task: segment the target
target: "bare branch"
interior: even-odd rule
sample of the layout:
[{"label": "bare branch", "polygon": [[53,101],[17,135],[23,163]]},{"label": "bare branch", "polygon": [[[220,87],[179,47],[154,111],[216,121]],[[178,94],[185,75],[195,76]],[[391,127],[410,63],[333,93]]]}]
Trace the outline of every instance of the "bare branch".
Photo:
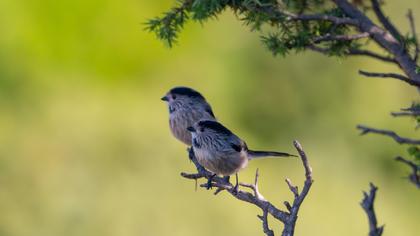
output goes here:
[{"label": "bare branch", "polygon": [[[297,193],[297,187],[292,187],[291,189],[292,184],[286,181],[288,183],[290,189],[294,194],[294,200],[290,210],[289,209],[290,214],[287,222],[282,233],[282,236],[290,236],[294,235],[294,230],[299,210],[302,203],[306,197],[311,187],[313,182],[312,173],[312,169],[309,164],[306,154],[302,148],[300,143],[295,140],[294,145],[298,152],[301,158],[305,170],[305,174],[306,180],[305,178],[304,186],[301,192],[296,195],[292,189],[296,188]],[[285,203],[286,206],[291,204]]]},{"label": "bare branch", "polygon": [[377,226],[377,222],[376,215],[374,209],[374,202],[376,194],[376,192],[378,188],[370,182],[370,188],[369,195],[367,192],[363,192],[364,196],[364,197],[361,203],[360,203],[367,215],[369,223],[369,227],[370,231],[369,232],[369,236],[381,236],[383,232],[384,228],[384,226],[380,226],[380,227]]},{"label": "bare branch", "polygon": [[291,211],[292,207],[288,201],[284,201],[284,205],[285,205],[289,212]]},{"label": "bare branch", "polygon": [[415,163],[400,156],[399,156],[395,158],[396,161],[401,162],[407,165],[412,168],[412,172],[409,176],[409,179],[412,183],[416,185],[417,188],[420,188],[420,166],[415,164]]},{"label": "bare branch", "polygon": [[319,20],[329,21],[335,24],[336,25],[341,25],[345,24],[346,25],[357,26],[359,23],[359,21],[355,19],[338,17],[322,14],[309,14],[305,15],[303,14],[299,14],[299,15],[284,11],[281,11],[281,13],[289,17],[289,20],[311,21],[321,21]]},{"label": "bare branch", "polygon": [[311,50],[322,54],[327,55],[329,54],[329,50],[325,48],[319,47],[314,45],[310,45],[306,47]]},{"label": "bare branch", "polygon": [[398,135],[393,131],[377,129],[368,127],[363,125],[359,125],[358,124],[357,129],[361,130],[361,135],[364,135],[370,133],[374,133],[383,135],[388,136],[392,138],[397,142],[401,144],[409,144],[420,145],[420,140],[418,140],[402,137]]},{"label": "bare branch", "polygon": [[[361,12],[358,8],[351,4],[346,0],[334,0],[335,4],[349,17],[343,18],[330,18],[318,14],[308,15],[305,16],[282,12],[284,14],[289,16],[291,20],[318,20],[327,19],[336,24],[344,24],[357,27],[358,31],[362,34],[367,33],[372,40],[379,46],[386,50],[393,57],[391,58],[376,54],[369,51],[359,50],[351,50],[346,54],[351,55],[365,55],[382,61],[396,63],[404,72],[410,80],[404,79],[404,81],[412,85],[419,86],[420,82],[420,73],[417,73],[417,67],[416,63],[406,51],[404,45],[400,42],[401,37],[399,33],[389,20],[384,15],[377,0],[371,0],[373,5],[375,6],[375,12],[380,19],[381,23],[385,25],[385,30],[373,23],[365,13]],[[329,50],[325,50],[322,48],[310,46],[308,48],[315,51],[329,55]],[[345,22],[339,20],[345,18]],[[400,79],[403,77],[399,76],[397,77]]]},{"label": "bare branch", "polygon": [[307,158],[306,154],[303,149],[301,145],[298,141],[295,140],[294,143],[295,148],[297,149],[301,158],[303,165],[305,169],[306,182],[307,181],[311,183],[313,182],[312,175],[312,169],[309,164],[309,162]]},{"label": "bare branch", "polygon": [[417,66],[415,62],[411,57],[405,50],[404,46],[400,43],[400,37],[394,36],[389,30],[385,30],[373,23],[371,19],[363,12],[357,8],[357,7],[346,0],[333,0],[336,5],[350,18],[355,19],[359,21],[358,28],[359,33],[366,32],[370,33],[372,39],[376,44],[384,49],[393,56],[400,67],[404,72],[406,76],[415,81],[420,82],[420,74],[417,73]]},{"label": "bare branch", "polygon": [[420,47],[417,36],[416,31],[415,23],[413,14],[411,9],[409,9],[407,13],[407,17],[409,21],[410,25],[411,32],[413,37],[414,37],[415,45],[415,51],[413,60],[417,62],[419,55],[420,51]]},{"label": "bare branch", "polygon": [[314,40],[313,38],[313,42],[317,44],[318,43],[326,41],[350,41],[368,37],[370,36],[370,34],[366,32],[361,33],[352,35],[336,35],[326,34],[322,36],[316,37]]},{"label": "bare branch", "polygon": [[404,112],[391,112],[391,115],[395,117],[404,116],[420,116],[420,111],[404,111],[406,112],[402,111]]},{"label": "bare branch", "polygon": [[264,197],[260,194],[258,186],[259,170],[258,168],[257,168],[255,176],[254,185],[255,186],[254,191],[255,196],[260,199],[264,199]]},{"label": "bare branch", "polygon": [[[267,218],[268,214],[272,215],[272,216],[284,224],[284,229],[281,236],[293,236],[299,210],[301,205],[308,193],[313,182],[312,175],[312,170],[309,164],[307,157],[300,144],[296,141],[294,141],[294,145],[298,152],[301,158],[305,171],[306,181],[305,179],[303,190],[299,193],[296,186],[292,186],[291,181],[287,179],[288,186],[294,195],[294,200],[292,205],[286,201],[284,203],[289,212],[282,211],[267,200],[262,196],[258,188],[259,173],[258,168],[255,175],[254,184],[240,183],[240,186],[248,188],[252,190],[251,192],[240,190],[235,191],[233,186],[227,179],[216,176],[212,178],[212,186],[217,187],[216,194],[223,190],[225,190],[231,195],[237,199],[255,205],[263,211],[263,215],[258,217],[263,221],[263,230],[266,235],[274,236],[274,232],[269,228]],[[189,155],[191,160],[195,165],[198,173],[191,174],[182,172],[181,175],[186,178],[195,180],[203,178],[207,179],[211,178],[213,174],[202,167],[198,162],[192,150],[190,148]],[[207,187],[207,184],[201,184],[200,187]]]},{"label": "bare branch", "polygon": [[363,75],[367,77],[387,78],[392,78],[400,80],[405,82],[413,86],[420,87],[420,81],[416,81],[402,75],[394,73],[378,73],[370,72],[359,70],[359,74]]},{"label": "bare branch", "polygon": [[215,192],[214,191],[214,195],[216,195],[223,191],[225,189],[221,188],[217,188]]},{"label": "bare branch", "polygon": [[268,214],[266,210],[263,210],[263,214],[262,216],[258,215],[258,218],[262,221],[263,229],[264,233],[268,236],[274,236],[274,232],[269,228],[268,221]]},{"label": "bare branch", "polygon": [[341,25],[358,26],[360,22],[356,19],[354,19],[347,17],[338,17],[330,15],[324,14],[296,14],[285,10],[278,7],[272,8],[274,7],[264,7],[260,6],[250,9],[249,8],[246,10],[251,10],[258,11],[267,15],[273,20],[282,19],[286,16],[286,20],[291,21],[328,21],[333,23],[336,25]]},{"label": "bare branch", "polygon": [[402,111],[409,111],[416,112],[420,112],[420,107],[418,106],[414,103],[409,107],[407,108],[401,108]]},{"label": "bare branch", "polygon": [[346,54],[353,56],[365,56],[372,57],[372,58],[380,60],[385,62],[396,63],[396,60],[393,58],[377,54],[377,53],[368,50],[350,49],[348,53]]},{"label": "bare branch", "polygon": [[257,168],[255,176],[254,184],[243,183],[239,183],[239,185],[245,187],[249,188],[253,190],[254,194],[255,197],[261,200],[265,200],[261,193],[259,192],[258,185],[259,172],[258,168]]},{"label": "bare branch", "polygon": [[193,174],[191,174],[183,172],[182,171],[181,176],[188,179],[199,179],[205,177],[207,176],[204,174],[199,173]]},{"label": "bare branch", "polygon": [[378,0],[371,0],[373,10],[378,19],[385,28],[387,30],[398,40],[402,37],[396,28],[384,14],[381,8],[380,4]]},{"label": "bare branch", "polygon": [[[380,60],[386,62],[392,63],[396,63],[396,60],[393,58],[381,55],[371,51],[367,50],[353,49],[349,49],[346,53],[345,51],[345,55],[350,56],[365,56]],[[329,53],[329,49],[324,48],[313,45],[311,45],[307,47],[307,48],[313,51],[321,53],[325,55],[328,55]]]},{"label": "bare branch", "polygon": [[297,186],[293,186],[290,179],[286,178],[285,180],[290,190],[294,195],[296,197],[300,196],[299,195],[298,191],[298,187]]}]

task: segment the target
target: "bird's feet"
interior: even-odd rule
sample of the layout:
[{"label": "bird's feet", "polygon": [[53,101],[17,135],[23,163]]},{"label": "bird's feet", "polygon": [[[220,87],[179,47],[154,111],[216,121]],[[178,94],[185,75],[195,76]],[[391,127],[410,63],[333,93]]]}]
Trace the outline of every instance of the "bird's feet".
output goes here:
[{"label": "bird's feet", "polygon": [[236,183],[233,189],[233,194],[237,195],[239,190],[239,186],[238,175],[236,172],[235,176],[236,178]]},{"label": "bird's feet", "polygon": [[239,185],[240,184],[236,183],[232,191],[233,193],[233,194],[237,195],[239,191]]},{"label": "bird's feet", "polygon": [[207,190],[212,189],[212,182],[213,178],[217,175],[215,174],[214,174],[208,178],[208,180],[206,188]]}]

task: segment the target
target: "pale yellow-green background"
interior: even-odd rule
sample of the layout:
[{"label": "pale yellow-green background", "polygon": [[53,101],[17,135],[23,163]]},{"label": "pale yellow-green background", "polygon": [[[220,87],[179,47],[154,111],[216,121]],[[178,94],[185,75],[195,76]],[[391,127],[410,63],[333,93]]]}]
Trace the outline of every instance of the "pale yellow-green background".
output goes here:
[{"label": "pale yellow-green background", "polygon": [[[225,193],[216,196],[202,189],[194,192],[194,182],[179,177],[180,171],[194,171],[185,152],[186,147],[171,136],[167,124],[167,107],[158,99],[170,88],[177,85],[191,86],[202,92],[211,103],[218,118],[256,149],[271,149],[293,152],[292,139],[299,139],[307,152],[314,171],[315,183],[300,212],[295,235],[367,235],[367,220],[359,205],[363,189],[368,189],[369,180],[380,186],[376,204],[379,222],[386,224],[385,235],[415,236],[418,229],[420,192],[403,178],[409,170],[392,160],[397,155],[406,155],[405,147],[398,145],[388,138],[372,135],[360,137],[355,129],[356,124],[363,123],[376,127],[393,129],[406,136],[419,137],[413,129],[414,122],[406,118],[396,119],[389,116],[390,111],[409,105],[418,95],[414,89],[398,81],[362,78],[356,73],[359,68],[374,71],[386,71],[394,69],[371,60],[359,58],[344,60],[308,53],[274,59],[260,44],[258,34],[250,32],[228,10],[218,19],[205,24],[189,23],[181,35],[179,45],[170,50],[144,30],[143,22],[169,8],[175,1],[115,0],[1,0],[0,8],[0,236],[51,236],[84,235],[94,236],[163,235],[262,235],[261,225],[256,215],[260,213],[256,207],[235,200]],[[264,196],[283,209],[281,201],[293,198],[283,180],[288,176],[299,186],[303,181],[303,169],[297,159],[254,160],[239,176],[242,181],[251,182],[256,168],[260,168],[260,188]],[[389,1],[387,8],[398,26],[406,31],[408,24],[404,16],[408,7],[413,8],[420,26],[420,5],[417,0],[405,1]],[[281,229],[279,222],[272,221],[271,227],[278,233]]]}]

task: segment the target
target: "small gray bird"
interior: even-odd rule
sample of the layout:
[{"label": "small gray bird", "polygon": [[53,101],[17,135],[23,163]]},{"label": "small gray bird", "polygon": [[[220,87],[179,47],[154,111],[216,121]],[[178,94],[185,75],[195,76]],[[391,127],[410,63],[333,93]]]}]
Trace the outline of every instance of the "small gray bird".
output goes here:
[{"label": "small gray bird", "polygon": [[[234,190],[237,191],[238,185],[238,179],[237,174],[239,171],[247,166],[249,160],[266,157],[284,157],[297,156],[288,153],[269,151],[256,151],[248,149],[246,143],[224,126],[215,120],[202,120],[187,129],[192,133],[192,143],[197,161],[206,169],[214,173],[213,177],[217,175],[228,176],[236,173],[236,184]],[[207,187],[210,188],[212,179],[210,177]]]},{"label": "small gray bird", "polygon": [[161,100],[166,101],[169,109],[169,119],[170,129],[173,135],[179,140],[187,145],[191,146],[192,140],[191,133],[186,129],[192,126],[200,120],[214,120],[216,119],[212,110],[210,106],[207,102],[205,98],[198,92],[190,88],[186,87],[175,87],[170,90]]}]

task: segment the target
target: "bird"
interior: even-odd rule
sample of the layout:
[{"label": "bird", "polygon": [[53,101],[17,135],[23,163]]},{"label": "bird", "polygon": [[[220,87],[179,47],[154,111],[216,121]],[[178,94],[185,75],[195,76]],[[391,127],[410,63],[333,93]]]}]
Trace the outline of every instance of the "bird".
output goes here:
[{"label": "bird", "polygon": [[233,191],[238,192],[238,172],[246,167],[247,167],[249,161],[253,159],[269,157],[296,157],[296,155],[283,152],[269,151],[257,151],[249,149],[245,141],[244,141],[223,125],[215,120],[201,120],[186,129],[192,134],[192,144],[197,161],[206,169],[212,172],[214,174],[208,179],[207,188],[211,188],[212,179],[217,175],[225,176],[229,181],[229,176],[235,174],[236,178],[236,184]]},{"label": "bird", "polygon": [[175,87],[169,90],[161,99],[167,103],[169,112],[169,123],[170,129],[175,138],[179,140],[190,147],[192,143],[192,138],[191,134],[186,128],[193,126],[197,122],[201,120],[216,120],[215,116],[211,107],[203,96],[197,91],[191,88],[187,87],[179,86],[180,87]]}]

